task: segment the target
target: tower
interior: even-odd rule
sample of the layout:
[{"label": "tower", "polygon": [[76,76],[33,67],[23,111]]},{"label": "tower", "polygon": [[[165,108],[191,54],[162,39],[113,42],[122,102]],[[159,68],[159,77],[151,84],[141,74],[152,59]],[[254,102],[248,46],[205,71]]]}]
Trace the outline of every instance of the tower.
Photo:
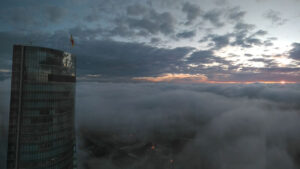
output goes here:
[{"label": "tower", "polygon": [[75,105],[76,59],[72,54],[57,50],[47,48],[30,46],[14,45],[13,50],[13,63],[12,70],[11,93],[8,140],[7,167],[9,169],[72,169],[76,168],[75,151],[75,132],[74,119]]}]

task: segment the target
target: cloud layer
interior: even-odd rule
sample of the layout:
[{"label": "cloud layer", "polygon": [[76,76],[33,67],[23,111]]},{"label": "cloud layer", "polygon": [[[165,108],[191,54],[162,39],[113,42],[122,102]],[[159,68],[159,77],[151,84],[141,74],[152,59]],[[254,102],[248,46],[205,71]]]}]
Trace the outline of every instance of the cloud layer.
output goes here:
[{"label": "cloud layer", "polygon": [[77,114],[80,141],[79,145],[80,167],[90,169],[102,167],[115,169],[120,168],[194,168],[223,169],[227,168],[236,169],[244,168],[249,169],[295,169],[299,168],[300,138],[299,130],[300,126],[299,101],[300,95],[299,86],[295,85],[284,86],[255,84],[249,85],[186,85],[164,84],[122,84],[100,83],[82,83],[78,85]]},{"label": "cloud layer", "polygon": [[[184,85],[160,83],[86,83],[78,83],[77,89],[76,108],[77,116],[78,154],[79,166],[83,169],[92,169],[101,167],[114,169],[123,168],[183,168],[197,168],[220,169],[228,168],[237,169],[243,168],[250,169],[256,168],[260,169],[299,169],[300,137],[299,131],[300,125],[299,102],[300,98],[299,85],[265,85],[261,84],[241,85]],[[3,126],[3,121],[7,119],[9,102],[9,81],[0,82],[0,98],[5,101],[0,102],[0,111],[1,129]],[[5,158],[5,152],[3,132],[1,132],[1,167]]]}]

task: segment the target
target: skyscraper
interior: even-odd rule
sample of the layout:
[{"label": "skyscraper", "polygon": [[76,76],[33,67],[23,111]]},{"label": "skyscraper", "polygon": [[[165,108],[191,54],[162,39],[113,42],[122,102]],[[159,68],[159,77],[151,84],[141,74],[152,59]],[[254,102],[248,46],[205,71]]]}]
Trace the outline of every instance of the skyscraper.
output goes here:
[{"label": "skyscraper", "polygon": [[7,134],[5,128],[5,124],[4,119],[1,119],[2,118],[1,115],[1,111],[0,113],[0,168],[5,168],[6,166],[5,167],[6,161],[6,153],[5,155],[6,151],[7,147],[6,148],[7,144],[6,139]]},{"label": "skyscraper", "polygon": [[72,169],[76,168],[75,151],[75,128],[74,124],[75,100],[75,84],[76,80],[75,57],[69,53],[57,50],[47,48],[30,46],[14,45],[13,52],[12,80],[11,83],[11,97],[9,123],[7,166],[8,169]]}]

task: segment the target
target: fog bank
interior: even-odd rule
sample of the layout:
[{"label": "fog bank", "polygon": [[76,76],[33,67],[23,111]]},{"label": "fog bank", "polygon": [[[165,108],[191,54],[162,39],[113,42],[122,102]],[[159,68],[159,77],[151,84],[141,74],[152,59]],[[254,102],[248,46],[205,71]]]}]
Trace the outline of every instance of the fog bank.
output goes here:
[{"label": "fog bank", "polygon": [[79,144],[79,157],[80,168],[92,169],[101,168],[109,169],[142,168],[146,169],[173,168],[236,169],[295,169],[299,168],[300,148],[300,116],[299,112],[300,92],[298,85],[265,85],[261,84],[241,85],[211,85],[201,84],[193,85],[153,84],[141,83],[137,84],[91,83],[79,83],[77,87],[77,117]]}]

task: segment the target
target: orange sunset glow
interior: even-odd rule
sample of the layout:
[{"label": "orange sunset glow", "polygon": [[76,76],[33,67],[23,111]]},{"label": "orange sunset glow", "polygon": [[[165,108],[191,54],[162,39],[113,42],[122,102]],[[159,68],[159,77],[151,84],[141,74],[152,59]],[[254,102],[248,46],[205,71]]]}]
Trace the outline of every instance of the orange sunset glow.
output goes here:
[{"label": "orange sunset glow", "polygon": [[177,74],[167,73],[156,77],[136,77],[132,79],[137,81],[154,82],[166,82],[185,83],[199,83],[218,84],[251,84],[255,83],[270,84],[279,84],[283,85],[288,84],[294,84],[298,82],[294,81],[287,81],[283,80],[277,81],[266,81],[262,80],[254,81],[220,81],[207,79],[209,78],[202,74]]}]

